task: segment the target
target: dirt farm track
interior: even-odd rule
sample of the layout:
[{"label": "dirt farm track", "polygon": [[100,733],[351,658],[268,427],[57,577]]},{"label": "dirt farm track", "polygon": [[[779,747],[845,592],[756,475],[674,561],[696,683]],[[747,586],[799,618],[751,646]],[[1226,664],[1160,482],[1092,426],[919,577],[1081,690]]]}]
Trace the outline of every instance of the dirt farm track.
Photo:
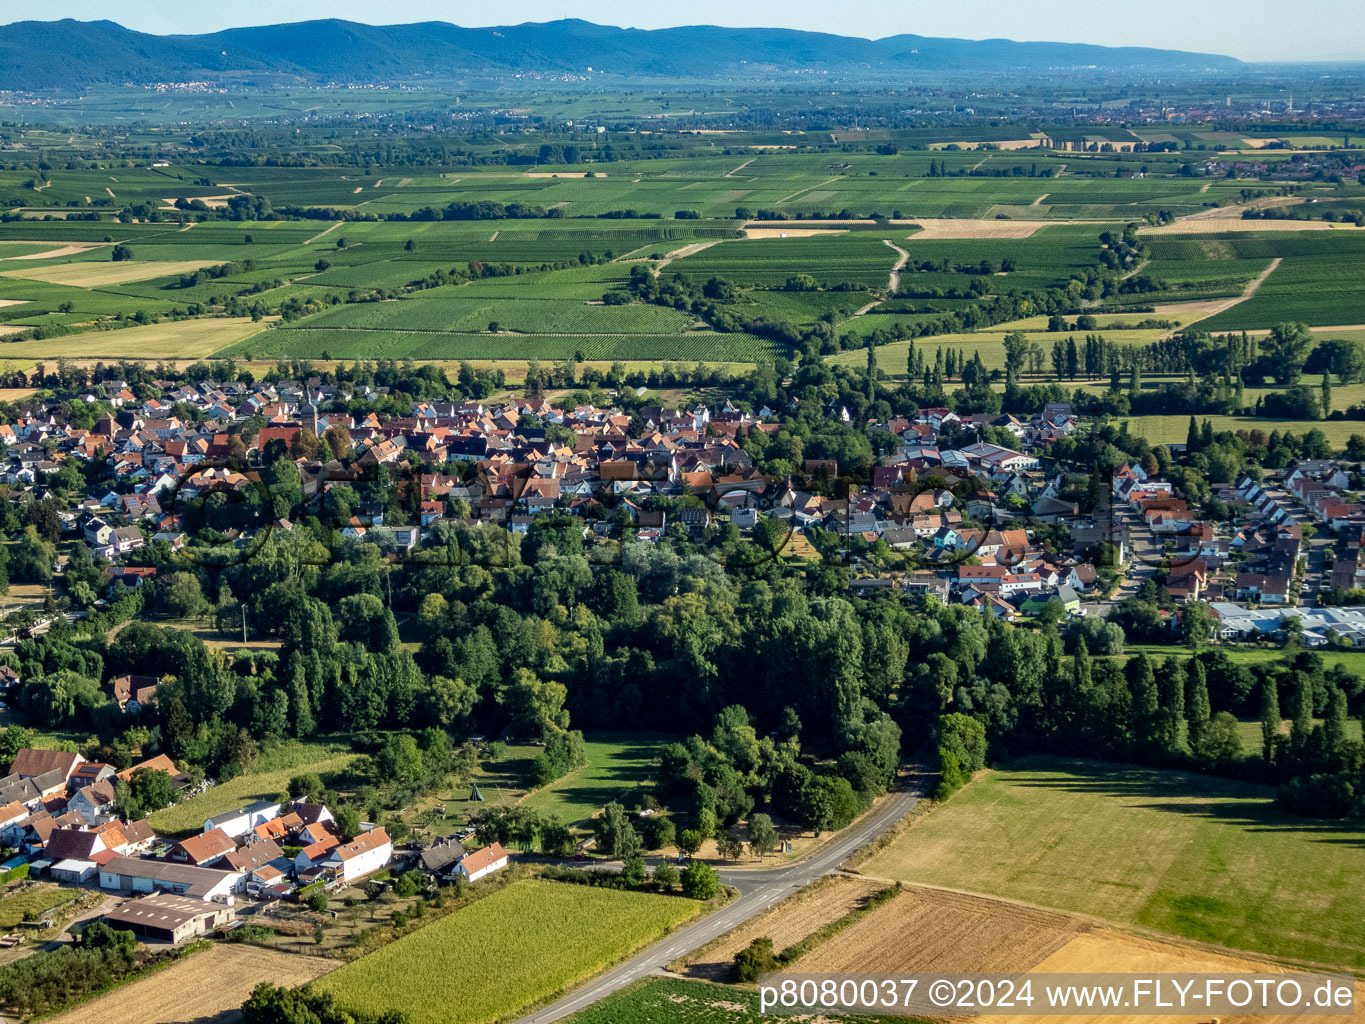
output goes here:
[{"label": "dirt farm track", "polygon": [[301,985],[341,966],[339,961],[280,952],[244,945],[215,944],[209,949],[49,1019],[46,1024],[233,1024],[240,1019],[240,1007],[257,984],[264,981],[286,986]]}]

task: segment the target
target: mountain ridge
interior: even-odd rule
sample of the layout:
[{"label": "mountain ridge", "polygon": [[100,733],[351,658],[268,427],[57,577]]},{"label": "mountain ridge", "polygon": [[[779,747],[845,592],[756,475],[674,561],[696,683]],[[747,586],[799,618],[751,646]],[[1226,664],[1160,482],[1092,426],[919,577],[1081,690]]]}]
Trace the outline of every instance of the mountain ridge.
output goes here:
[{"label": "mountain ridge", "polygon": [[[0,89],[18,91],[62,90],[104,83],[152,84],[218,76],[283,75],[306,81],[387,82],[468,75],[606,73],[639,77],[753,77],[800,72],[862,73],[872,77],[929,72],[996,73],[1083,70],[1195,74],[1234,70],[1245,65],[1233,57],[1176,50],[1069,43],[958,39],[899,34],[876,40],[791,29],[734,28],[700,25],[651,30],[616,28],[577,19],[469,29],[442,21],[380,26],[332,19],[243,27],[196,35],[156,35],[127,29],[113,21],[58,21],[20,21],[0,26]],[[70,54],[72,61],[52,61],[52,53]]]}]

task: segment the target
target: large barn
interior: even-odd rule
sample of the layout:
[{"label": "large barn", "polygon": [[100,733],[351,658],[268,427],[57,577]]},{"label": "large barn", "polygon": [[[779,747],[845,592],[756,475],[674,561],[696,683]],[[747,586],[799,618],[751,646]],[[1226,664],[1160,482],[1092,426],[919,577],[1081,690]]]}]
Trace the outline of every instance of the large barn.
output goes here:
[{"label": "large barn", "polygon": [[177,944],[187,939],[202,935],[233,922],[236,918],[235,908],[188,897],[158,893],[129,901],[105,916],[105,920],[111,927],[132,931],[142,941],[163,942]]}]

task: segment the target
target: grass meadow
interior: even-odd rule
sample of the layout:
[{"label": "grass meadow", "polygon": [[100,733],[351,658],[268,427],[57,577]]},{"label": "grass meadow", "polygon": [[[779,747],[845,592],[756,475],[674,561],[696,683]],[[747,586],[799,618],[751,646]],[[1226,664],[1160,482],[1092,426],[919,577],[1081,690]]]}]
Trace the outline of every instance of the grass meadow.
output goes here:
[{"label": "grass meadow", "polygon": [[658,737],[629,735],[625,736],[603,736],[587,739],[585,743],[588,763],[549,785],[533,792],[522,801],[523,805],[542,815],[555,815],[566,823],[576,823],[591,817],[607,803],[622,796],[635,787],[650,780],[661,748],[670,740]]},{"label": "grass meadow", "polygon": [[1365,849],[1365,830],[1340,823],[1293,818],[1277,811],[1269,788],[1204,776],[1051,758],[1030,758],[987,772],[910,827],[859,869],[867,874],[999,896],[1243,950],[1358,969],[1365,966],[1365,887],[1360,886],[1360,861]]}]

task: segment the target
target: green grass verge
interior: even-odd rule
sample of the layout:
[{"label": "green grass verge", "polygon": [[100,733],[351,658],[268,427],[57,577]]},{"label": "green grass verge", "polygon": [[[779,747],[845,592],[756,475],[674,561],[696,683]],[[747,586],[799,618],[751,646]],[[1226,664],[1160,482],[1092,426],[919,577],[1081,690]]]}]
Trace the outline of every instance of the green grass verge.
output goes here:
[{"label": "green grass verge", "polygon": [[317,981],[317,988],[333,993],[343,1006],[373,1014],[396,1008],[408,1014],[413,1024],[469,1024],[507,1018],[574,985],[699,913],[701,904],[680,898],[538,881],[519,882],[409,935]]},{"label": "green grass verge", "polygon": [[[1285,656],[1282,648],[1224,644],[1216,648],[1233,663],[1251,665],[1278,662]],[[1328,668],[1337,665],[1354,674],[1365,676],[1365,651],[1332,651],[1320,650],[1312,652],[1321,657],[1324,667]],[[1186,648],[1155,644],[1126,644],[1124,650],[1125,654],[1132,655],[1145,651],[1153,659],[1169,656],[1175,656],[1183,661],[1191,657],[1191,652]]]},{"label": "green grass verge", "polygon": [[906,831],[860,868],[870,875],[945,886],[1016,899],[1245,950],[1355,968],[1365,967],[1365,886],[1360,885],[1360,860],[1365,847],[1365,830],[1343,824],[1290,817],[1276,811],[1269,788],[1203,776],[1036,757],[984,775]]},{"label": "green grass verge", "polygon": [[[745,1024],[760,1017],[759,992],[709,983],[668,978],[652,978],[620,991],[566,1019],[568,1024],[705,1024]],[[819,1021],[855,1021],[873,1024],[915,1024],[918,1018],[871,1016],[849,1017],[822,1011]],[[804,1017],[797,1019],[812,1020],[817,1018]]]}]

